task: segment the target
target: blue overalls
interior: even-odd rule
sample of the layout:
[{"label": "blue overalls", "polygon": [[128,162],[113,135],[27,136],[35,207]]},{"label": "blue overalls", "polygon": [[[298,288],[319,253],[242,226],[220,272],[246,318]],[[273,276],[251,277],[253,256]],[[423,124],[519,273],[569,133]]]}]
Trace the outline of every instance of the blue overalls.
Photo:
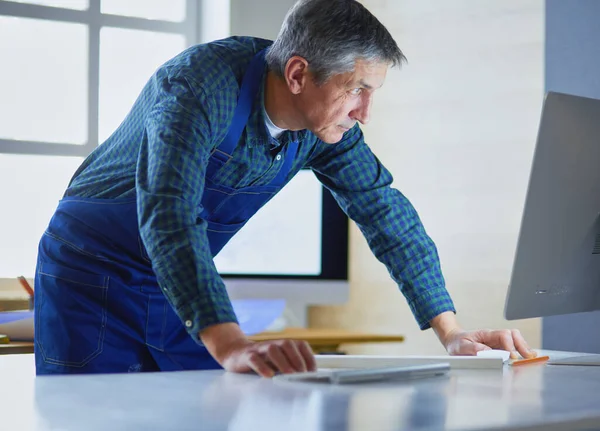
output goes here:
[{"label": "blue overalls", "polygon": [[[221,368],[205,348],[191,337],[161,291],[140,237],[135,199],[97,199],[65,197],[60,202],[40,242],[35,281],[35,357],[37,374],[64,373],[98,373]],[[277,176],[269,185],[235,189],[216,184],[212,181],[220,167],[230,159],[241,137],[259,90],[265,67],[263,51],[253,58],[244,76],[233,120],[226,137],[209,158],[200,217],[207,221],[207,234],[213,258],[251,216],[267,202],[285,183],[298,147],[297,139],[281,150],[284,160]]]}]

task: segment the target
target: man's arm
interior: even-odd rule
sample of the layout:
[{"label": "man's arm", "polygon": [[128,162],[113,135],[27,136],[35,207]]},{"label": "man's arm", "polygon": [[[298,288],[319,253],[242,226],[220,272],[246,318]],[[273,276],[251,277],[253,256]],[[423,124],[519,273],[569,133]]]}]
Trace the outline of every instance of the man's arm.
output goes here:
[{"label": "man's arm", "polygon": [[224,285],[214,265],[206,233],[206,222],[198,217],[200,211],[207,164],[211,149],[211,134],[216,122],[211,116],[213,101],[204,94],[192,92],[185,78],[158,74],[154,84],[158,92],[155,104],[145,122],[146,137],[141,146],[136,175],[136,189],[140,234],[152,263],[159,285],[181,319],[190,335],[197,341],[199,332],[211,325],[237,321]]},{"label": "man's arm", "polygon": [[348,215],[359,227],[376,257],[387,267],[393,279],[397,282],[409,305],[421,329],[428,329],[433,318],[445,312],[455,312],[454,305],[446,289],[440,266],[436,247],[426,232],[413,206],[399,191],[391,187],[392,176],[379,161],[364,142],[362,133],[358,125],[344,135],[342,142],[331,145],[321,143],[316,156],[308,163],[321,182],[331,190],[339,204]]},{"label": "man's arm", "polygon": [[444,312],[434,317],[430,322],[430,325],[436,334],[441,343],[445,346],[450,337],[454,334],[462,330],[454,313],[450,312]]},{"label": "man's arm", "polygon": [[340,143],[323,147],[310,164],[323,184],[331,189],[338,202],[360,228],[377,258],[384,263],[406,298],[421,329],[432,327],[441,342],[450,354],[475,355],[477,351],[498,348],[509,350],[513,358],[519,353],[525,357],[535,356],[518,330],[483,330],[467,331],[462,329],[456,319],[454,305],[445,287],[436,247],[430,237],[426,233],[414,208],[402,194],[391,187],[392,177],[366,146],[361,130],[357,126],[346,134]]}]

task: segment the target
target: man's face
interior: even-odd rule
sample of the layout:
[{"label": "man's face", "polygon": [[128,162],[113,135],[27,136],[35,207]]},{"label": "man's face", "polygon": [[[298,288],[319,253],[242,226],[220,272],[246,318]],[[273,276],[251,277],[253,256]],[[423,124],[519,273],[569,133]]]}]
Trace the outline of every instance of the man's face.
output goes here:
[{"label": "man's face", "polygon": [[383,63],[370,63],[360,60],[356,62],[355,71],[333,76],[324,85],[316,86],[312,79],[308,79],[302,92],[298,95],[297,106],[304,118],[305,128],[313,132],[318,138],[324,142],[332,144],[339,142],[342,138],[344,133],[353,127],[358,120],[362,125],[368,123],[370,115],[370,109],[374,91],[382,86],[389,66]]}]

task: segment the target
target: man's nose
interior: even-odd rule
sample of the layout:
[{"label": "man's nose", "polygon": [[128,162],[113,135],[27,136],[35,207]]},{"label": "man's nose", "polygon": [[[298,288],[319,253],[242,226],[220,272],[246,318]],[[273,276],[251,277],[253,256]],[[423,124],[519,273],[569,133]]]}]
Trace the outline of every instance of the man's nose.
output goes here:
[{"label": "man's nose", "polygon": [[372,102],[372,95],[367,95],[361,98],[360,104],[355,110],[354,114],[354,118],[362,124],[367,124],[370,120],[370,113]]}]

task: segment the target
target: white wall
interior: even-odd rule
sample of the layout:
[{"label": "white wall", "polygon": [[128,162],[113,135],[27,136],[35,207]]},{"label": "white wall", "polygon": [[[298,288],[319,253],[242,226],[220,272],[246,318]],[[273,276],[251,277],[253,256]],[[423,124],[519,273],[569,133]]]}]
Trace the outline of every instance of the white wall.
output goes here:
[{"label": "white wall", "polygon": [[268,39],[275,39],[278,33],[284,18],[287,12],[295,2],[295,0],[230,0],[231,4],[231,35],[253,36]]},{"label": "white wall", "polygon": [[201,2],[200,19],[200,42],[204,43],[219,39],[225,38],[230,35],[231,25],[230,21],[231,11],[230,12],[231,4],[230,0],[204,0]]},{"label": "white wall", "polygon": [[[367,141],[394,175],[396,187],[409,197],[419,212],[427,230],[438,246],[448,287],[455,301],[462,324],[470,328],[520,327],[533,346],[540,346],[539,320],[505,322],[502,315],[537,129],[543,94],[543,34],[544,4],[542,0],[499,0],[482,2],[478,0],[366,0],[362,2],[386,25],[410,61],[402,70],[391,70],[384,86],[375,97],[371,124],[364,128]],[[343,307],[316,308],[311,315],[311,322],[316,325],[406,334],[406,343],[395,346],[380,346],[348,349],[352,352],[405,353],[438,353],[443,351],[431,331],[420,333],[404,300],[382,265],[375,261],[357,229],[353,227],[351,233],[351,301]]]}]

